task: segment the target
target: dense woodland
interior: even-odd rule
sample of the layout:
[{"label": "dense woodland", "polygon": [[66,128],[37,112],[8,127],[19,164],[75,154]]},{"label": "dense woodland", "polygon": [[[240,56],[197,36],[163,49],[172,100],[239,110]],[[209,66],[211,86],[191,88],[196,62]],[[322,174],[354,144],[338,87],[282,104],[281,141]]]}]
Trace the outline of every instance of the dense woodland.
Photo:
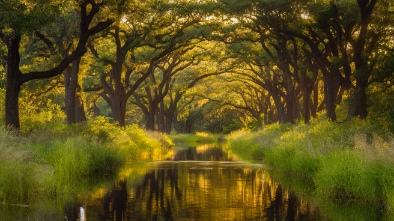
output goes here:
[{"label": "dense woodland", "polygon": [[[393,99],[394,95],[394,2],[389,0],[163,0],[0,0],[0,73],[1,119],[9,129],[21,130],[33,122],[43,122],[59,119],[70,124],[81,123],[98,116],[108,117],[121,127],[135,123],[146,129],[169,133],[173,131],[183,133],[201,130],[216,132],[229,132],[243,127],[260,128],[264,125],[303,122],[307,123],[321,112],[327,116],[327,120],[341,122],[357,117],[363,119],[369,117],[377,121],[388,122],[389,128],[394,132],[394,125],[390,122],[394,117]],[[338,105],[345,107],[346,113],[338,114]]]}]

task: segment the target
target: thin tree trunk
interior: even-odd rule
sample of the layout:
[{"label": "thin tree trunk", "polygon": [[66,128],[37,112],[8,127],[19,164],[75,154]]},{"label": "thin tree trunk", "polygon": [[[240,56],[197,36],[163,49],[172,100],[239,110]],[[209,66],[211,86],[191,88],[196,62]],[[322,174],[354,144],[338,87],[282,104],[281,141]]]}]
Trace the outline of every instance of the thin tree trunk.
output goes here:
[{"label": "thin tree trunk", "polygon": [[82,99],[81,99],[80,95],[77,94],[76,97],[76,103],[75,101],[76,106],[75,117],[76,123],[82,123],[87,121],[85,110]]},{"label": "thin tree trunk", "polygon": [[157,115],[157,119],[158,131],[161,132],[165,132],[165,116],[164,112],[165,112],[164,102],[162,100],[160,103],[160,107],[158,108]]},{"label": "thin tree trunk", "polygon": [[277,111],[278,120],[281,124],[286,122],[286,116],[284,107],[283,103],[282,103],[279,95],[274,93],[272,93],[272,97],[274,101]]}]

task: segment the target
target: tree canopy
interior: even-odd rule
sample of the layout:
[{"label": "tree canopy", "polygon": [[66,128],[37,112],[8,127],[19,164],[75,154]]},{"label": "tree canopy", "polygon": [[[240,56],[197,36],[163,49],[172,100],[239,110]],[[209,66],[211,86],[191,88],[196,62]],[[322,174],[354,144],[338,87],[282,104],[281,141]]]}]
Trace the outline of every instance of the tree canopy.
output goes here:
[{"label": "tree canopy", "polygon": [[[357,117],[364,119],[370,116],[383,121],[393,113],[386,101],[393,98],[394,48],[394,3],[390,0],[291,0],[216,0],[139,1],[133,0],[65,0],[53,1],[29,0],[0,0],[0,64],[0,94],[5,101],[0,111],[7,127],[20,130],[20,112],[26,113],[25,108],[34,108],[37,115],[48,106],[59,105],[59,112],[65,112],[68,124],[82,122],[99,115],[109,117],[121,127],[135,122],[148,130],[188,132],[195,130],[209,130],[213,132],[228,132],[243,127],[258,128],[266,124],[308,122],[321,112],[325,113],[329,121],[342,121]],[[338,106],[346,107],[346,114],[338,114]],[[31,105],[24,105],[30,97]],[[384,112],[379,106],[391,114],[380,114]]]}]

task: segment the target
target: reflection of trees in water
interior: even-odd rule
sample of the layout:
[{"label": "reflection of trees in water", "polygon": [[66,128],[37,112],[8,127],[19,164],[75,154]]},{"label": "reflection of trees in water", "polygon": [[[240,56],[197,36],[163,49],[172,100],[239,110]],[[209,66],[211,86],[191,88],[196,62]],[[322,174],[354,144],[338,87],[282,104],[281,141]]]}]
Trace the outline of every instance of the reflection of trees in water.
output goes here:
[{"label": "reflection of trees in water", "polygon": [[122,181],[118,181],[116,185],[113,186],[111,191],[106,196],[103,201],[104,211],[107,211],[104,216],[104,218],[108,218],[110,217],[114,218],[112,220],[120,221],[125,220],[126,217],[128,196],[127,186],[127,182],[124,180]]},{"label": "reflection of trees in water", "polygon": [[175,199],[180,199],[182,194],[178,186],[177,177],[178,173],[176,168],[172,168],[168,169],[160,169],[151,171],[147,173],[141,185],[136,188],[134,197],[131,200],[131,206],[134,212],[133,217],[139,218],[139,220],[156,220],[159,215],[163,218],[171,218],[172,216],[171,202]]},{"label": "reflection of trees in water", "polygon": [[[229,163],[195,163],[182,162],[177,163],[163,163],[157,168],[146,173],[142,181],[137,184],[120,180],[105,196],[100,207],[101,215],[98,220],[243,220],[247,219],[256,220],[320,220],[318,212],[310,207],[308,203],[300,199],[270,178],[267,172],[260,168],[243,166]],[[181,153],[195,157],[201,154],[193,147],[190,151]],[[91,208],[90,212],[97,211]]]},{"label": "reflection of trees in water", "polygon": [[195,147],[190,147],[185,150],[180,151],[174,156],[172,160],[177,161],[183,161],[187,160],[194,161],[229,161],[233,160],[229,158],[227,153],[222,150],[222,149],[217,147],[211,148],[210,147],[212,146],[208,145],[204,146],[203,144],[203,146]]},{"label": "reflection of trees in water", "polygon": [[[296,220],[322,220],[319,210],[310,206],[309,202],[300,199],[296,196],[294,192],[285,189],[279,184],[274,184],[271,182],[265,184],[266,186],[264,194],[263,198],[266,198],[269,202],[269,206],[265,207],[266,217],[269,220],[285,220],[289,221]],[[272,191],[276,191],[274,195]]]},{"label": "reflection of trees in water", "polygon": [[128,196],[126,188],[126,182],[121,182],[107,196],[105,210],[108,211],[106,218],[112,217],[112,220],[175,220],[179,219],[218,220],[223,219],[238,220],[248,219],[261,220],[320,220],[318,211],[312,210],[308,203],[297,198],[293,193],[288,191],[281,185],[271,180],[267,173],[257,168],[236,168],[219,164],[209,165],[209,169],[199,166],[194,167],[186,163],[168,164],[165,168],[153,170],[147,173],[142,182]]}]

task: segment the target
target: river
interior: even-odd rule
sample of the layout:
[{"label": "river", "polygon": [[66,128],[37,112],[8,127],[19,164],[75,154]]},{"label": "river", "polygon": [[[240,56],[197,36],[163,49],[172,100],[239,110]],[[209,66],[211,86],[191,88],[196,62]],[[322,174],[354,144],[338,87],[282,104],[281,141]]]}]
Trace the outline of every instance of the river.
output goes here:
[{"label": "river", "polygon": [[[319,211],[305,201],[299,198],[292,192],[286,189],[280,184],[272,180],[262,164],[256,164],[239,161],[229,153],[214,145],[202,145],[197,147],[177,148],[170,160],[151,162],[148,167],[141,167],[139,173],[144,175],[138,178],[118,180],[115,185],[101,196],[82,206],[86,220],[204,220],[208,221],[219,220],[321,220]],[[67,215],[70,221],[80,216],[80,210],[75,208],[76,213]],[[130,166],[139,167],[138,163]]]},{"label": "river", "polygon": [[207,144],[196,147],[177,147],[171,158],[160,161],[148,162],[131,162],[120,177],[110,185],[94,189],[88,194],[83,194],[76,196],[55,212],[46,210],[41,206],[37,208],[14,208],[14,217],[10,215],[10,220],[101,220],[199,220],[203,221],[226,220],[323,220],[319,209],[272,179],[264,165],[257,163],[251,163],[238,160],[235,156],[216,145]]}]

